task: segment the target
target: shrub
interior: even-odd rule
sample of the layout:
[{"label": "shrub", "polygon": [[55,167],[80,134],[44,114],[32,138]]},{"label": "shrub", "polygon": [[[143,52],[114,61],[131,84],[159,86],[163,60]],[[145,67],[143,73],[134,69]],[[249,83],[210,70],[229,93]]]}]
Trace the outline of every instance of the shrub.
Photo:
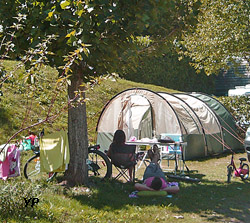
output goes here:
[{"label": "shrub", "polygon": [[250,106],[250,98],[246,96],[235,96],[231,97],[222,97],[218,98],[221,103],[231,112],[236,119],[237,120],[237,124],[242,128],[246,130],[250,123],[250,112],[249,114]]},{"label": "shrub", "polygon": [[[0,186],[0,211],[1,215],[0,218],[2,218],[6,220],[11,218],[12,219],[26,219],[30,217],[34,218],[38,218],[36,217],[42,214],[41,213],[37,207],[37,205],[33,205],[31,208],[32,204],[32,199],[35,198],[41,199],[41,197],[42,189],[40,185],[30,184],[30,182],[14,182],[7,181],[9,182],[4,182]],[[26,203],[25,201],[26,198]]]}]

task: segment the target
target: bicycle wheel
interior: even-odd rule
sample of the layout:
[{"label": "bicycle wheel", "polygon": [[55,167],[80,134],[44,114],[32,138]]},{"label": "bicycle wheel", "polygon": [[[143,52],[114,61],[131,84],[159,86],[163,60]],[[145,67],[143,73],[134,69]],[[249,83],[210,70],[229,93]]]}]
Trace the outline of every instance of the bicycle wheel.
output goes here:
[{"label": "bicycle wheel", "polygon": [[40,172],[40,155],[38,154],[36,154],[27,161],[24,167],[24,174],[25,178],[33,181],[34,180],[44,180],[48,181],[52,180],[56,173],[52,173]]},{"label": "bicycle wheel", "polygon": [[248,179],[249,175],[249,165],[245,163],[242,165],[241,172],[240,176],[243,181],[247,179]]},{"label": "bicycle wheel", "polygon": [[108,158],[103,152],[96,150],[89,150],[87,162],[88,168],[88,176],[91,177],[110,178],[112,173],[112,169],[111,164]]},{"label": "bicycle wheel", "polygon": [[231,181],[231,179],[233,171],[233,167],[232,166],[228,166],[227,169],[227,183],[230,183]]}]

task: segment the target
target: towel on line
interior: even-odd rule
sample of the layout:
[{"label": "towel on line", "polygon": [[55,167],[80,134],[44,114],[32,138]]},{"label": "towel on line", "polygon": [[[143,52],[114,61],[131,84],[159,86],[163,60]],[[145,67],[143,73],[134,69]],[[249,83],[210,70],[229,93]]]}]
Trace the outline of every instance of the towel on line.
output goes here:
[{"label": "towel on line", "polygon": [[69,162],[70,157],[68,141],[68,136],[66,131],[61,131],[52,134],[43,136],[40,141],[40,171],[43,172],[64,172]]}]

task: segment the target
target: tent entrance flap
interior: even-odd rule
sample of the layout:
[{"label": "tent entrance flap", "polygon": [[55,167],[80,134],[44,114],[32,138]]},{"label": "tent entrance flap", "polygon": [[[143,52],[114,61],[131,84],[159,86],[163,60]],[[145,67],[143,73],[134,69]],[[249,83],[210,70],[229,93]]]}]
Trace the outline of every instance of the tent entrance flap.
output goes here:
[{"label": "tent entrance flap", "polygon": [[139,95],[132,95],[127,97],[121,101],[122,105],[122,108],[119,115],[118,120],[118,129],[122,129],[125,133],[127,137],[127,139],[130,139],[133,135],[137,138],[141,138],[140,134],[143,134],[143,138],[144,137],[152,138],[153,126],[154,126],[152,112],[152,106],[151,106],[149,101],[144,97]]},{"label": "tent entrance flap", "polygon": [[152,138],[153,136],[153,131],[154,133],[153,127],[152,114],[152,110],[150,106],[147,111],[144,114],[139,124],[138,129],[138,139],[145,138]]}]

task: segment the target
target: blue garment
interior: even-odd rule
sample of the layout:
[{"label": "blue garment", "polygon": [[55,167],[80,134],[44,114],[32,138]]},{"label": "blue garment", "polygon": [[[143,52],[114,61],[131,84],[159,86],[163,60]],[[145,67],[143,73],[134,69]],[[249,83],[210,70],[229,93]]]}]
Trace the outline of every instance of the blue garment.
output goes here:
[{"label": "blue garment", "polygon": [[146,168],[146,169],[143,176],[143,181],[150,177],[158,177],[162,178],[167,182],[165,175],[162,170],[160,166],[158,164],[154,163],[151,162]]}]

